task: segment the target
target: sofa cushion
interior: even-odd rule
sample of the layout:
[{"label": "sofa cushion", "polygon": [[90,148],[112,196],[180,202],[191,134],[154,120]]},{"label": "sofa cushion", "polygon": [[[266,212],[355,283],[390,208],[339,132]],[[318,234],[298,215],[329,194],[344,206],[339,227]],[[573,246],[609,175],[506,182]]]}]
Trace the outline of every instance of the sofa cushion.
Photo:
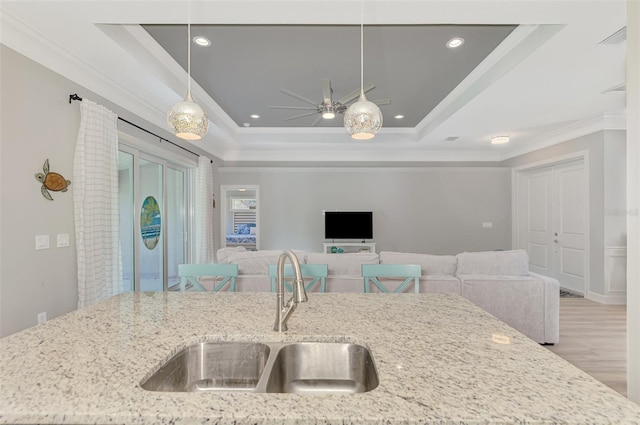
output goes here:
[{"label": "sofa cushion", "polygon": [[[232,253],[228,258],[227,262],[231,264],[238,264],[238,273],[241,275],[251,275],[258,274],[268,276],[268,266],[271,264],[277,264],[279,257],[283,252],[283,250],[262,250],[260,251],[249,251]],[[294,253],[302,264],[305,254],[303,251],[293,250]]]},{"label": "sofa cushion", "polygon": [[529,257],[525,250],[512,250],[510,251],[463,252],[457,255],[458,261],[456,275],[478,275],[501,276],[524,276],[528,275],[528,269]]},{"label": "sofa cushion", "polygon": [[455,275],[457,262],[457,258],[452,255],[437,255],[414,253],[407,253],[383,251],[380,254],[380,264],[416,264],[421,266],[422,275]]},{"label": "sofa cushion", "polygon": [[217,251],[216,256],[218,263],[228,263],[229,257],[235,253],[240,252],[247,252],[246,248],[243,246],[238,246],[236,247],[227,247],[221,248]]},{"label": "sofa cushion", "polygon": [[361,276],[361,268],[362,264],[379,264],[379,256],[375,253],[346,253],[338,254],[316,253],[307,253],[305,263],[310,264],[328,264],[328,275]]}]

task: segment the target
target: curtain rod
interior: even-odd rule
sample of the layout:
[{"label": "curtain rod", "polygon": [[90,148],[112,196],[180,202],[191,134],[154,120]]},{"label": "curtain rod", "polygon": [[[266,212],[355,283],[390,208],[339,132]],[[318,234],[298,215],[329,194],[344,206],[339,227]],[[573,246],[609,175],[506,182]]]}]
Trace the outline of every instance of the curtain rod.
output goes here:
[{"label": "curtain rod", "polygon": [[[185,148],[173,142],[154,133],[123,118],[118,115],[118,119],[141,130],[158,138],[160,142],[165,141],[173,145],[190,153],[199,157],[200,155]],[[82,101],[83,99],[76,94],[70,94],[69,97],[69,105],[74,101]],[[213,163],[212,159],[210,163]]]}]

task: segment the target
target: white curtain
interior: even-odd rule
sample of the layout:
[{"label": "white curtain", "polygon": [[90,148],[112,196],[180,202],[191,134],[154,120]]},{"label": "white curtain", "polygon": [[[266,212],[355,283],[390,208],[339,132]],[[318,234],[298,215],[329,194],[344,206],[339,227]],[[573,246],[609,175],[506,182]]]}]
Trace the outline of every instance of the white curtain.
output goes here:
[{"label": "white curtain", "polygon": [[106,108],[86,99],[80,102],[81,120],[74,158],[73,175],[73,193],[78,275],[78,304],[79,308],[94,304],[122,292],[123,288],[121,259],[119,253],[118,168],[118,148],[117,115]]},{"label": "white curtain", "polygon": [[213,173],[211,159],[200,155],[196,172],[195,187],[195,221],[194,225],[195,235],[195,255],[194,259],[195,263],[214,263],[214,223],[213,200]]}]

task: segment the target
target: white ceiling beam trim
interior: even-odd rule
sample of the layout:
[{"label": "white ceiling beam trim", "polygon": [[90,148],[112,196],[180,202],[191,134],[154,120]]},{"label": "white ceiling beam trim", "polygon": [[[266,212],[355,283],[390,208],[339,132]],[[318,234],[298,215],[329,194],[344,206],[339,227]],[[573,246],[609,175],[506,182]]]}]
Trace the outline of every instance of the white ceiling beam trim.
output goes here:
[{"label": "white ceiling beam trim", "polygon": [[423,140],[448,119],[505,74],[515,67],[522,61],[564,27],[559,25],[536,25],[534,26],[519,26],[489,55],[440,103],[416,126],[418,140]]},{"label": "white ceiling beam trim", "polygon": [[224,156],[223,161],[255,161],[276,162],[280,161],[297,162],[367,162],[371,161],[398,162],[472,162],[476,161],[491,162],[496,162],[500,160],[500,152],[463,152],[441,151],[372,151],[368,152],[354,151],[313,151],[312,153],[296,151],[263,151],[253,150],[249,152],[241,151],[228,151]]},{"label": "white ceiling beam trim", "polygon": [[[97,68],[92,66],[85,61],[51,39],[45,36],[25,23],[3,8],[0,16],[2,29],[2,43],[79,85],[84,87],[143,119],[160,127],[166,129],[166,111],[148,102],[134,92],[125,88],[119,83]],[[217,143],[223,142],[224,138],[217,137]],[[89,93],[77,93],[82,97],[86,97]],[[222,156],[222,151],[218,150],[217,156]]]},{"label": "white ceiling beam trim", "polygon": [[[186,81],[188,77],[187,72],[139,25],[97,25],[100,29],[126,52],[130,53],[132,57],[174,92],[175,96],[167,104],[172,104],[183,99],[187,91]],[[238,127],[224,111],[205,91],[196,81],[192,79],[191,88],[194,99],[200,105],[204,107],[210,117],[211,126],[219,127],[224,136],[216,142],[230,144]],[[166,110],[164,116],[166,120]]]},{"label": "white ceiling beam trim", "polygon": [[465,167],[431,166],[399,167],[355,167],[351,166],[339,167],[284,167],[280,166],[274,167],[245,167],[241,166],[235,167],[225,167],[218,167],[218,172],[227,174],[236,173],[263,173],[276,172],[307,173],[311,172],[324,173],[335,173],[339,172],[360,173],[437,173],[441,172],[464,173],[481,173],[490,172],[507,173],[511,172],[511,167],[495,167],[491,166],[485,167]]},{"label": "white ceiling beam trim", "polygon": [[622,115],[609,115],[596,117],[572,123],[559,129],[554,130],[532,139],[525,145],[506,152],[502,154],[500,160],[505,160],[568,141],[604,130],[626,130],[626,117]]}]

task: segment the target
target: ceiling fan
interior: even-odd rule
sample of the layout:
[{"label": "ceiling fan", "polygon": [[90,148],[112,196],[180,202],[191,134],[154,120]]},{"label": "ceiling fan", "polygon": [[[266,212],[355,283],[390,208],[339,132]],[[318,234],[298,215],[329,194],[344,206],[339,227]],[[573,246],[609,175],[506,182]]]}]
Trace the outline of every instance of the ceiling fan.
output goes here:
[{"label": "ceiling fan", "polygon": [[[351,102],[355,101],[360,95],[361,89],[359,88],[347,94],[334,102],[332,98],[333,91],[330,80],[326,78],[321,79],[323,99],[319,104],[307,98],[285,89],[279,90],[284,94],[288,95],[313,106],[268,106],[268,108],[275,109],[302,110],[309,110],[309,112],[289,117],[283,119],[283,122],[316,114],[321,114],[310,126],[314,126],[322,119],[330,119],[334,118],[336,114],[345,112]],[[372,101],[378,105],[387,105],[391,103],[391,99],[381,99]],[[364,85],[363,89],[365,94],[375,88],[373,84],[369,83]]]}]

